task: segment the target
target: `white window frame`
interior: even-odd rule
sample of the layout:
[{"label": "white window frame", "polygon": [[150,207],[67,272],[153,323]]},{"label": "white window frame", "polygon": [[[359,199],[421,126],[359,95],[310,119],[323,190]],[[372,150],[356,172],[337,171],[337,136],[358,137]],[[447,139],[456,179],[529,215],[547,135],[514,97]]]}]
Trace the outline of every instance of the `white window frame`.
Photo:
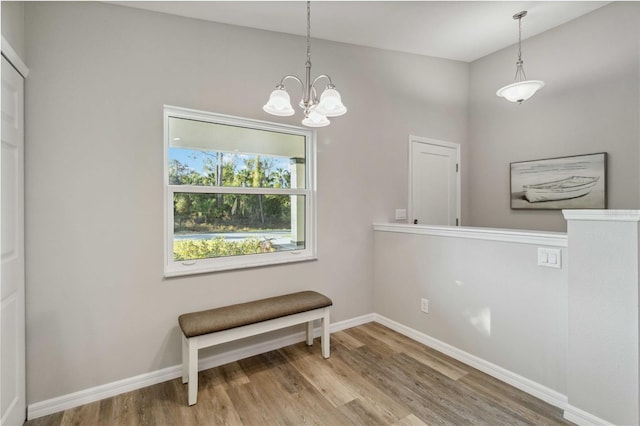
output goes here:
[{"label": "white window frame", "polygon": [[[316,132],[311,129],[214,113],[164,105],[164,221],[165,225],[164,252],[164,276],[168,277],[263,266],[313,260],[317,258],[316,235]],[[305,188],[261,188],[169,185],[169,150],[170,144],[169,121],[170,117],[194,120],[304,136],[306,141],[305,146]],[[184,261],[173,261],[174,229],[174,210],[173,201],[175,192],[243,194],[264,194],[303,195],[305,200],[305,249],[295,250]]]}]

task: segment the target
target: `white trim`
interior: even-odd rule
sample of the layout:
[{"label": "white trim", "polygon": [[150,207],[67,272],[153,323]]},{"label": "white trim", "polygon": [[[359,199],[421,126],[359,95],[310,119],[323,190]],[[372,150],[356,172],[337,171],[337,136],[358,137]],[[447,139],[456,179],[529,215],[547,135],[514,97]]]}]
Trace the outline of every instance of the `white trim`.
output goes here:
[{"label": "white trim", "polygon": [[559,247],[568,247],[568,243],[567,234],[563,233],[513,230],[503,229],[464,227],[430,226],[408,224],[376,223],[373,225],[374,231],[416,234],[446,237],[461,238],[516,243]]},{"label": "white trim", "polygon": [[477,369],[517,388],[546,402],[560,408],[564,409],[568,401],[566,396],[545,386],[475,356],[411,328],[403,325],[381,315],[375,313],[375,321],[414,340],[433,348],[453,358]]},{"label": "white trim", "polygon": [[640,222],[640,210],[562,210],[565,220],[599,221],[628,222]]},{"label": "white trim", "polygon": [[[30,420],[121,394],[177,378],[182,376],[182,365],[178,364],[170,367],[105,384],[28,405],[28,420]],[[305,341],[306,337],[305,330],[293,334],[207,357],[199,360],[197,370],[201,371],[294,344]],[[370,314],[330,324],[331,333],[333,333],[374,321],[374,314]],[[318,338],[321,334],[321,327],[314,328],[314,336]]]},{"label": "white trim", "polygon": [[1,50],[2,54],[22,76],[22,77],[26,78],[29,73],[29,69],[9,43],[3,35],[1,38]]},{"label": "white trim", "polygon": [[290,250],[280,252],[264,253],[242,256],[243,262],[241,263],[235,261],[235,257],[224,257],[209,259],[201,259],[199,262],[195,261],[186,261],[181,264],[184,268],[175,268],[167,269],[162,276],[169,278],[192,275],[216,272],[278,265],[296,262],[313,261],[317,260],[317,254],[307,254],[301,250]]},{"label": "white trim", "polygon": [[605,426],[614,425],[606,421],[589,413],[568,404],[567,405],[564,410],[564,418],[580,426],[593,426],[600,425]]},{"label": "white trim", "polygon": [[143,374],[98,386],[28,405],[28,414],[27,419],[30,420],[41,417],[114,396],[173,379],[181,375],[181,366],[174,366]]},{"label": "white trim", "polygon": [[308,128],[278,123],[223,114],[200,110],[164,104],[165,110],[170,112],[170,116],[179,118],[192,119],[210,122],[215,115],[215,123],[232,125],[236,126],[240,125],[242,126],[277,132],[282,132],[285,128],[287,133],[305,136],[314,131]]},{"label": "white trim", "polygon": [[453,149],[456,151],[456,160],[458,167],[456,175],[456,217],[458,220],[458,225],[462,225],[461,208],[461,176],[462,172],[461,157],[461,144],[443,141],[413,135],[409,135],[408,146],[408,216],[408,220],[412,222],[413,210],[412,196],[413,188],[412,180],[413,176],[413,142],[421,143]]}]

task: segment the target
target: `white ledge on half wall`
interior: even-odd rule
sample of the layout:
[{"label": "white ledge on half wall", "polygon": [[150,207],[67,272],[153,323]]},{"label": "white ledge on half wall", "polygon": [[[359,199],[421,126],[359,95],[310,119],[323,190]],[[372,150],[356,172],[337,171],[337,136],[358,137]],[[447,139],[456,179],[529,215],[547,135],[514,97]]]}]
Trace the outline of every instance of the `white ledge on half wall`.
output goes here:
[{"label": "white ledge on half wall", "polygon": [[374,231],[402,233],[436,236],[444,237],[462,238],[495,241],[526,244],[540,245],[560,247],[568,247],[567,233],[520,230],[471,227],[421,225],[390,223],[373,223]]},{"label": "white ledge on half wall", "polygon": [[599,209],[595,210],[562,210],[565,220],[571,220],[596,221],[640,222],[640,210],[602,210]]}]

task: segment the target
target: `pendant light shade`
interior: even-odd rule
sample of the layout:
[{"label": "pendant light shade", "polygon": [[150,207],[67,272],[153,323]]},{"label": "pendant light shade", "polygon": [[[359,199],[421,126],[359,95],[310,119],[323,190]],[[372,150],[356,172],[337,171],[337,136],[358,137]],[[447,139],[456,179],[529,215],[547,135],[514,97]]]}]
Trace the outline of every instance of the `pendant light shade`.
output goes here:
[{"label": "pendant light shade", "polygon": [[[304,111],[305,118],[302,120],[302,124],[309,127],[323,127],[331,124],[327,117],[336,117],[344,114],[348,111],[342,102],[341,97],[332,82],[331,78],[325,74],[320,75],[311,81],[310,29],[310,1],[307,1],[307,60],[305,65],[306,71],[304,81],[293,75],[284,76],[271,94],[268,102],[263,106],[263,110],[270,114],[278,116],[290,116],[295,113],[290,101],[290,97],[285,88],[284,82],[289,79],[297,81],[302,87],[302,98],[299,104]],[[328,84],[318,100],[315,84],[321,79],[328,79]]]},{"label": "pendant light shade", "polygon": [[530,98],[540,89],[546,84],[540,80],[527,80],[523,65],[521,49],[521,19],[527,15],[527,11],[522,11],[513,16],[513,20],[518,20],[519,24],[518,51],[518,59],[516,63],[516,68],[515,83],[507,85],[499,89],[496,93],[497,96],[502,97],[511,102],[521,103]]},{"label": "pendant light shade", "polygon": [[497,96],[502,97],[511,102],[515,102],[520,103],[532,97],[540,88],[544,87],[545,83],[539,80],[527,80],[510,84],[501,88],[496,92]]}]

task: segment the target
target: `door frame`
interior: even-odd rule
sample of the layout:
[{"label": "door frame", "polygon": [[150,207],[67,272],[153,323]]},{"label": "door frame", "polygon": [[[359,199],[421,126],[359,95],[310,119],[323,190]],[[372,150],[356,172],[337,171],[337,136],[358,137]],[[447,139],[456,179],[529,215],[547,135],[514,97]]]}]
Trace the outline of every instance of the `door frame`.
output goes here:
[{"label": "door frame", "polygon": [[[0,51],[1,55],[14,70],[19,74],[23,81],[22,96],[22,142],[23,146],[22,169],[23,178],[22,185],[22,203],[24,203],[24,145],[25,141],[24,120],[24,86],[29,70],[20,57],[5,38],[3,35],[1,38]],[[22,324],[22,330],[18,331],[21,345],[20,354],[24,358],[17,362],[20,364],[17,380],[21,382],[18,386],[19,398],[21,399],[18,406],[13,408],[9,407],[13,410],[19,409],[14,412],[25,420],[27,419],[26,382],[26,316],[25,316]],[[26,273],[23,262],[21,299],[22,297],[21,315],[26,315]],[[24,263],[25,253],[24,224],[24,204],[23,204],[22,229],[22,241],[21,254]],[[0,418],[0,423],[4,420],[11,420],[5,417],[12,411],[10,410],[2,414],[4,418]],[[2,265],[0,262],[0,277],[2,274]],[[1,160],[0,162],[0,177],[2,171]]]},{"label": "door frame", "polygon": [[408,217],[409,224],[413,215],[413,167],[414,143],[418,143],[454,149],[456,152],[456,162],[457,166],[456,181],[456,217],[458,220],[458,226],[462,226],[461,207],[461,176],[462,172],[461,155],[461,145],[457,143],[442,141],[434,139],[412,135],[409,135],[408,142]]},{"label": "door frame", "polygon": [[0,47],[2,56],[4,56],[22,76],[26,79],[29,73],[29,69],[9,43],[3,35],[1,38],[1,43]]}]

